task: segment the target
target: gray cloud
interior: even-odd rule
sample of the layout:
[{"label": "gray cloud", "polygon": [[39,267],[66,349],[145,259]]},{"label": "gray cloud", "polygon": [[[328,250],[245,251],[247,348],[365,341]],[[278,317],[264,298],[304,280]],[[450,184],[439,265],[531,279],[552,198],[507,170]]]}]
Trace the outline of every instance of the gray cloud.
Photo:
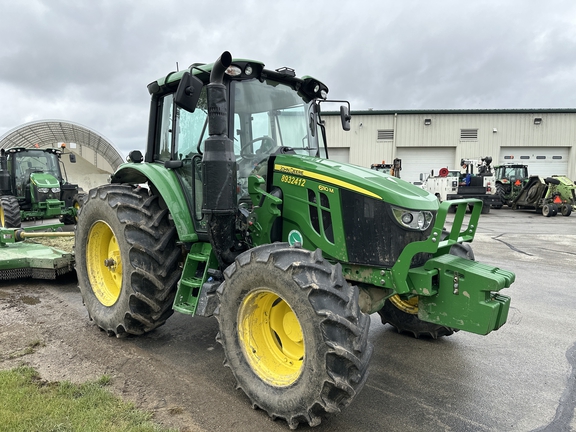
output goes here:
[{"label": "gray cloud", "polygon": [[17,126],[32,120],[63,119],[83,124],[103,134],[125,153],[133,148],[143,148],[147,126],[149,101],[146,85],[178,67],[183,68],[194,62],[211,62],[224,50],[230,50],[234,56],[261,60],[270,68],[290,66],[300,75],[312,75],[327,83],[332,98],[351,100],[353,109],[508,108],[574,107],[576,56],[576,5],[570,0],[542,3],[534,0],[486,1],[465,2],[452,0],[422,1],[359,1],[355,2],[313,1],[270,2],[265,0],[208,2],[123,0],[80,2],[64,0],[41,0],[22,2],[0,0],[0,91],[2,95],[0,110],[0,135]]}]

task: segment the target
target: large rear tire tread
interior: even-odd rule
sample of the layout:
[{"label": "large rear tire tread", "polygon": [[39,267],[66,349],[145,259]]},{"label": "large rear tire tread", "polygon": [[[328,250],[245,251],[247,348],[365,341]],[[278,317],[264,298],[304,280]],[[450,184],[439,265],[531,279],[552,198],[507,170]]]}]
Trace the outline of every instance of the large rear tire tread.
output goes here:
[{"label": "large rear tire tread", "polygon": [[[508,195],[505,187],[501,184],[497,184],[496,187],[496,195],[500,198],[502,205],[508,205],[509,201],[508,199]],[[497,208],[501,208],[501,206],[499,207],[494,207]]]},{"label": "large rear tire tread", "polygon": [[4,196],[0,197],[0,204],[3,216],[1,224],[3,228],[21,228],[21,216],[20,207],[18,201],[15,196],[9,195]]},{"label": "large rear tire tread", "polygon": [[[91,319],[103,330],[112,336],[138,335],[146,333],[164,324],[173,312],[172,305],[181,271],[179,267],[181,253],[176,244],[177,232],[169,218],[168,210],[160,208],[158,196],[149,194],[144,190],[137,191],[129,185],[105,185],[89,191],[80,210],[76,230],[76,266],[81,293]],[[86,250],[89,246],[89,235],[91,226],[98,221],[106,222],[110,227],[118,242],[122,259],[122,285],[118,300],[111,306],[104,306],[95,295],[88,276],[86,258]]]},{"label": "large rear tire tread", "polygon": [[[253,408],[259,408],[267,412],[270,418],[284,418],[291,429],[295,429],[301,422],[315,427],[326,414],[338,412],[348,406],[364,385],[367,377],[367,370],[373,347],[368,340],[369,316],[361,312],[358,303],[358,287],[349,285],[342,275],[340,264],[333,265],[326,261],[319,250],[312,252],[303,249],[291,247],[284,243],[275,243],[252,249],[238,256],[235,262],[224,271],[225,281],[218,289],[220,304],[215,313],[220,329],[217,340],[222,344],[226,358],[225,365],[231,369],[239,386],[250,399]],[[262,286],[273,292],[290,305],[301,326],[305,349],[300,374],[290,385],[278,386],[270,384],[252,368],[243,350],[243,343],[240,339],[237,323],[241,304]]]}]

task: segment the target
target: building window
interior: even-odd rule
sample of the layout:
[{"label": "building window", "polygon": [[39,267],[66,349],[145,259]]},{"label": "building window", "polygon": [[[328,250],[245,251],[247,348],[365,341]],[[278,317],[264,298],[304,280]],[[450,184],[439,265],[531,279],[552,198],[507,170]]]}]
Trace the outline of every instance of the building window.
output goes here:
[{"label": "building window", "polygon": [[394,138],[394,130],[392,129],[388,130],[378,130],[377,133],[377,140],[393,140]]},{"label": "building window", "polygon": [[460,138],[462,140],[477,140],[478,138],[478,129],[461,129]]}]

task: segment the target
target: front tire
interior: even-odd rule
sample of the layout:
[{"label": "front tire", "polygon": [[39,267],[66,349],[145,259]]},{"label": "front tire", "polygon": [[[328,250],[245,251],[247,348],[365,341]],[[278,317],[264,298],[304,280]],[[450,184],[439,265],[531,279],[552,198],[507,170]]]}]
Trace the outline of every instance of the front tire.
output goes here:
[{"label": "front tire", "polygon": [[17,228],[21,227],[21,218],[20,207],[18,201],[15,197],[10,195],[0,197],[0,226],[3,228]]},{"label": "front tire", "polygon": [[72,203],[72,207],[73,207],[75,211],[74,215],[64,215],[62,218],[62,222],[66,225],[73,225],[77,223],[78,219],[77,215],[78,215],[81,205],[82,201],[82,197],[78,194],[74,196]]},{"label": "front tire", "polygon": [[82,296],[90,317],[103,330],[112,336],[137,335],[148,332],[163,324],[173,312],[172,305],[181,271],[179,267],[180,253],[176,245],[176,229],[168,217],[168,210],[160,208],[158,197],[143,190],[138,192],[129,185],[105,185],[90,191],[81,209],[77,224],[75,246],[77,275]]},{"label": "front tire", "polygon": [[[390,324],[396,329],[398,333],[405,333],[411,335],[416,338],[437,338],[451,335],[459,330],[453,328],[421,320],[418,316],[418,297],[413,297],[409,299],[403,299],[398,295],[394,295],[386,300],[382,309],[378,311],[383,324]],[[450,254],[473,261],[475,258],[472,248],[468,243],[457,243],[452,246],[450,250]],[[443,231],[443,239],[447,233]]]},{"label": "front tire", "polygon": [[252,249],[238,256],[235,262],[224,271],[225,281],[219,288],[220,306],[216,313],[220,329],[218,340],[222,345],[226,356],[225,365],[231,368],[240,388],[244,391],[251,401],[253,408],[262,408],[273,418],[284,418],[292,430],[305,421],[311,426],[319,425],[324,414],[338,412],[351,403],[365,383],[372,346],[368,341],[369,317],[360,311],[358,304],[358,288],[349,285],[343,277],[340,265],[332,265],[324,260],[320,251],[313,252],[291,247],[284,243],[277,243]]}]

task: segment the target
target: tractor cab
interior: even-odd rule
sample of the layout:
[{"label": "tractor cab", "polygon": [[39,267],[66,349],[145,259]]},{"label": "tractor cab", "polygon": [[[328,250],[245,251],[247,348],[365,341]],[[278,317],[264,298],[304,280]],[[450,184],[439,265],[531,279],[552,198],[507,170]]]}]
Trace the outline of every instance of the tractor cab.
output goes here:
[{"label": "tractor cab", "polygon": [[23,150],[8,153],[8,165],[14,175],[12,176],[14,194],[18,199],[22,209],[30,208],[35,203],[42,202],[51,199],[59,200],[61,191],[60,186],[62,179],[62,175],[59,166],[58,156],[55,152],[40,150]]},{"label": "tractor cab", "polygon": [[513,184],[517,181],[523,182],[524,180],[528,178],[528,169],[527,165],[512,164],[508,164],[495,167],[495,172],[496,180],[504,183],[508,183]]}]

